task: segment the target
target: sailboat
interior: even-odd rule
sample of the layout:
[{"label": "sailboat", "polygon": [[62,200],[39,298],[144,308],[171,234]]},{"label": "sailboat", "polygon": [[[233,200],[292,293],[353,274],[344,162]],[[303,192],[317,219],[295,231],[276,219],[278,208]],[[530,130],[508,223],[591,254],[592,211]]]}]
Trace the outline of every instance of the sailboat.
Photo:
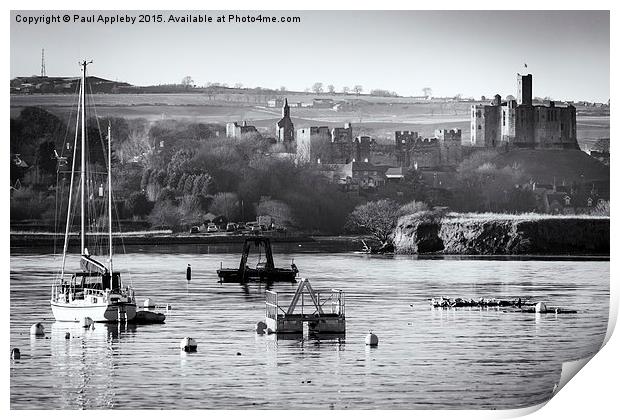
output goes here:
[{"label": "sailboat", "polygon": [[107,209],[109,253],[107,266],[90,255],[86,246],[85,223],[86,151],[85,107],[86,81],[86,68],[92,61],[86,62],[85,60],[79,63],[82,69],[78,106],[78,116],[81,110],[81,150],[80,183],[80,271],[69,274],[65,270],[70,231],[74,180],[76,172],[75,164],[78,141],[78,121],[76,121],[76,127],[67,213],[61,269],[52,286],[50,304],[56,321],[79,322],[89,317],[93,322],[125,322],[133,320],[136,316],[137,308],[133,288],[122,286],[120,273],[113,270],[112,221],[111,140],[111,128],[108,124],[107,165],[108,195]]}]

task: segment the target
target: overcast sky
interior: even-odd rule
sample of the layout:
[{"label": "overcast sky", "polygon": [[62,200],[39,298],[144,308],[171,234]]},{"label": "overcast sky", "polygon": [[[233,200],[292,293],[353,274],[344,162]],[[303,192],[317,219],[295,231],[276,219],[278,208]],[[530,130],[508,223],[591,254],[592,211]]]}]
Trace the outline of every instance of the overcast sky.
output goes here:
[{"label": "overcast sky", "polygon": [[[534,77],[533,95],[542,97],[549,96],[555,99],[608,101],[609,97],[609,13],[605,11],[494,12],[458,11],[357,12],[353,11],[301,12],[262,12],[269,16],[301,16],[301,23],[207,24],[118,24],[112,25],[67,23],[29,25],[15,22],[15,15],[32,16],[64,14],[60,12],[15,11],[11,19],[11,77],[35,75],[40,72],[41,48],[45,48],[47,75],[52,76],[70,76],[80,73],[76,62],[81,58],[94,59],[90,74],[138,85],[176,83],[189,74],[198,85],[214,82],[276,88],[284,86],[292,90],[303,90],[318,81],[340,87],[361,84],[366,91],[377,88],[395,91],[402,95],[421,95],[423,87],[431,87],[435,96],[452,96],[456,94],[473,97],[515,94],[517,72],[531,72]],[[193,12],[213,16],[230,12]],[[106,15],[125,14],[121,12],[102,12]],[[156,11],[162,14],[166,20],[170,12]],[[92,15],[100,12],[88,11],[80,14]],[[137,16],[139,12],[128,12],[130,16]],[[190,12],[174,12],[180,16]]]}]

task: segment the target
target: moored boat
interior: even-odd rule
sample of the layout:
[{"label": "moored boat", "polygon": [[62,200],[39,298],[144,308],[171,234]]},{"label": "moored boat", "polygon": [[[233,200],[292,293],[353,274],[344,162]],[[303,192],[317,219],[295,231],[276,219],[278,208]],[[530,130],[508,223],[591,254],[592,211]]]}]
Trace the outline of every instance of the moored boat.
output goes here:
[{"label": "moored boat", "polygon": [[[107,216],[109,253],[107,267],[89,254],[85,241],[86,193],[86,138],[85,117],[86,67],[91,62],[81,61],[82,73],[78,105],[78,115],[81,110],[81,125],[77,121],[73,153],[68,204],[61,269],[52,286],[50,303],[55,320],[75,322],[88,318],[95,322],[129,322],[135,318],[137,309],[133,288],[129,286],[123,286],[120,273],[113,270],[112,219],[111,142],[111,130],[108,124],[107,165]],[[65,270],[72,213],[74,180],[76,172],[76,158],[78,147],[78,130],[81,126],[81,149],[80,180],[80,270],[69,275]],[[103,195],[103,184],[101,184],[99,195]]]}]

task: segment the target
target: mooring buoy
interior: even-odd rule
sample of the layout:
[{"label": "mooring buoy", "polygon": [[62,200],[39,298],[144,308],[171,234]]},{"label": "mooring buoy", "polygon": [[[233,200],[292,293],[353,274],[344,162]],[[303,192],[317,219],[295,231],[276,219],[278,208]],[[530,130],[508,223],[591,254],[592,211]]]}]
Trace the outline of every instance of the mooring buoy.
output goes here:
[{"label": "mooring buoy", "polygon": [[367,346],[376,347],[378,344],[378,336],[373,333],[371,332],[373,331],[369,331],[369,333],[366,337],[365,339],[365,343]]},{"label": "mooring buoy", "polygon": [[30,328],[30,335],[33,336],[44,336],[45,334],[45,329],[42,323],[34,323]]},{"label": "mooring buoy", "polygon": [[83,317],[80,321],[80,326],[83,328],[88,328],[93,324],[93,320],[89,317]]},{"label": "mooring buoy", "polygon": [[197,350],[197,344],[195,340],[190,337],[186,337],[181,340],[180,345],[181,350],[185,352],[196,352]]},{"label": "mooring buoy", "polygon": [[547,310],[546,304],[543,302],[538,302],[535,306],[535,312],[538,313],[546,312]]},{"label": "mooring buoy", "polygon": [[267,324],[263,321],[258,321],[255,326],[255,330],[257,334],[261,335],[265,334],[265,330],[267,329]]},{"label": "mooring buoy", "polygon": [[71,336],[70,332],[66,332],[65,335],[65,339],[67,339],[67,340],[71,338]]},{"label": "mooring buoy", "polygon": [[17,360],[21,358],[20,350],[17,348],[13,348],[11,352],[11,357],[13,360]]}]

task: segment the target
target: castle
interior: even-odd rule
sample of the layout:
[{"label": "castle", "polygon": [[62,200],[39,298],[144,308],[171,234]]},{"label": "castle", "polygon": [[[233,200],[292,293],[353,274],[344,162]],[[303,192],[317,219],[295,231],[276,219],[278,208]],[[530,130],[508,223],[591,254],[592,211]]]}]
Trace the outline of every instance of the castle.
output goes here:
[{"label": "castle", "polygon": [[371,147],[374,141],[370,136],[363,135],[353,138],[353,131],[351,123],[345,123],[344,127],[336,127],[331,130],[326,126],[302,128],[297,131],[297,159],[299,163],[347,164],[353,162],[369,162],[371,151]]},{"label": "castle", "polygon": [[542,105],[532,105],[532,74],[525,75],[517,74],[518,90],[517,99],[502,101],[501,95],[495,95],[494,99],[490,105],[471,105],[471,133],[469,142],[464,141],[463,146],[486,147],[512,146],[516,147],[550,149],[579,149],[576,130],[576,110],[574,106],[558,107],[552,100],[548,106]]},{"label": "castle", "polygon": [[461,129],[436,129],[434,138],[424,138],[420,137],[418,132],[412,131],[395,131],[395,152],[398,164],[402,167],[406,168],[413,167],[417,169],[428,168],[455,167],[462,161]]}]

